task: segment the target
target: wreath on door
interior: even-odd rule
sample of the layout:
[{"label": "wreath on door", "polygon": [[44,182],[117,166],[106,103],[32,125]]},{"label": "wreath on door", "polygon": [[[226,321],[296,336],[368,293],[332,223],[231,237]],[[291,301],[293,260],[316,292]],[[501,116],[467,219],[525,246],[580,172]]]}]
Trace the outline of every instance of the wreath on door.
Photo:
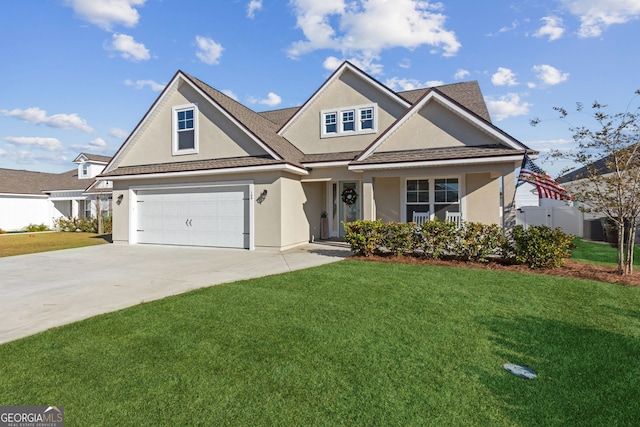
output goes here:
[{"label": "wreath on door", "polygon": [[348,188],[342,192],[341,198],[344,203],[348,205],[350,205],[356,202],[358,196],[355,190],[356,189]]}]

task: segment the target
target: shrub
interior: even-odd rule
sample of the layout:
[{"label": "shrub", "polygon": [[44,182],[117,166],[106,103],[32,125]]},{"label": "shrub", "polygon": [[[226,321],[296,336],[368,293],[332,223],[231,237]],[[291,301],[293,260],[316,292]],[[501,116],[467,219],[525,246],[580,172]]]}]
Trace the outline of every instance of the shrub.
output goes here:
[{"label": "shrub", "polygon": [[511,262],[519,264],[525,264],[532,268],[553,268],[558,267],[564,264],[564,259],[570,257],[573,244],[573,236],[565,233],[560,228],[552,229],[546,226],[531,226],[526,229],[521,225],[517,225],[511,231],[508,237],[504,242],[502,254],[505,259]]},{"label": "shrub", "polygon": [[50,231],[50,229],[47,225],[43,224],[30,224],[26,226],[20,231],[27,232],[35,232]]},{"label": "shrub", "polygon": [[413,238],[416,225],[412,223],[390,222],[381,226],[379,231],[382,235],[382,239],[381,243],[387,250],[396,254],[397,255],[402,255],[413,250],[414,249]]},{"label": "shrub", "polygon": [[451,222],[443,222],[436,220],[423,222],[414,235],[414,247],[421,249],[425,257],[435,259],[439,259],[450,252],[456,240],[456,225]]},{"label": "shrub", "polygon": [[457,240],[457,244],[452,246],[453,255],[460,259],[467,261],[487,262],[490,255],[499,255],[503,246],[504,238],[502,228],[495,224],[489,225],[480,223],[468,222],[463,222],[460,228],[456,230]]},{"label": "shrub", "polygon": [[345,241],[351,245],[351,250],[356,254],[366,256],[371,256],[380,251],[383,242],[384,234],[384,225],[380,219],[376,221],[364,220],[359,220],[343,224],[345,232]]},{"label": "shrub", "polygon": [[71,232],[79,231],[97,233],[97,218],[83,218],[65,217],[61,217],[54,220],[54,225],[56,229],[60,231]]}]

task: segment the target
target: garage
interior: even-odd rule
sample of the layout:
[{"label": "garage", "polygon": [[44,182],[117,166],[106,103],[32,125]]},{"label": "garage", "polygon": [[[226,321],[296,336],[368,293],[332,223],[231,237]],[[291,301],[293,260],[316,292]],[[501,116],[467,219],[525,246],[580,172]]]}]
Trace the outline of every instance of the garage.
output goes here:
[{"label": "garage", "polygon": [[248,185],[233,186],[164,188],[140,189],[136,191],[137,222],[135,230],[137,243],[235,248],[250,248],[250,189]]}]

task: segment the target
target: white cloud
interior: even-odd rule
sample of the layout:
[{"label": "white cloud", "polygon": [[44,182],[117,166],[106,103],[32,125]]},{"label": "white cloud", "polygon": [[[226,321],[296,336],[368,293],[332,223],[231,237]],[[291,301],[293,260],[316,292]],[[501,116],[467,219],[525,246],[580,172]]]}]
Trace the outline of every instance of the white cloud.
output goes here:
[{"label": "white cloud", "polygon": [[220,63],[218,62],[222,54],[223,48],[221,45],[210,38],[200,36],[196,36],[196,43],[199,50],[196,52],[196,56],[203,62],[211,65]]},{"label": "white cloud", "polygon": [[261,10],[262,8],[262,0],[250,0],[247,6],[247,17],[250,18],[254,18],[255,14],[255,12]]},{"label": "white cloud", "polygon": [[492,83],[496,86],[514,86],[518,85],[515,73],[511,70],[507,68],[499,67],[497,72],[492,75],[491,79]]},{"label": "white cloud", "polygon": [[560,0],[561,4],[572,14],[576,16],[580,19],[581,23],[578,35],[583,38],[600,36],[603,31],[607,29],[610,25],[626,23],[640,18],[640,2],[637,0]]},{"label": "white cloud", "polygon": [[114,50],[120,53],[120,56],[125,59],[137,62],[149,60],[151,56],[149,50],[141,43],[136,42],[133,37],[125,34],[113,34],[111,43],[105,47],[109,50]]},{"label": "white cloud", "polygon": [[63,150],[62,144],[59,140],[55,138],[39,137],[5,137],[4,139],[8,142],[14,144],[40,148],[49,151],[59,151]]},{"label": "white cloud", "polygon": [[79,17],[106,30],[110,30],[115,25],[119,24],[128,27],[134,27],[138,22],[140,17],[136,7],[143,6],[146,0],[67,0],[66,3],[71,6]]},{"label": "white cloud", "polygon": [[341,60],[333,56],[328,56],[323,62],[323,68],[330,71],[334,71],[342,64],[343,60]]},{"label": "white cloud", "polygon": [[405,69],[409,69],[411,66],[411,60],[407,58],[405,58],[399,63],[399,67]]},{"label": "white cloud", "polygon": [[528,114],[531,104],[523,101],[517,93],[509,93],[506,95],[501,96],[496,99],[492,97],[485,97],[491,117],[497,121],[500,121],[509,117],[513,117]]},{"label": "white cloud", "polygon": [[536,77],[545,85],[549,86],[556,85],[563,82],[567,80],[570,74],[568,73],[564,73],[552,66],[542,64],[544,65],[536,65],[531,69],[536,73]]},{"label": "white cloud", "polygon": [[227,89],[225,90],[221,90],[222,93],[231,98],[237,101],[238,99],[237,95],[231,90]]},{"label": "white cloud", "polygon": [[440,13],[443,7],[441,3],[413,0],[396,0],[392,2],[384,0],[356,0],[347,3],[343,0],[291,0],[297,19],[297,26],[304,33],[305,39],[293,43],[288,50],[289,57],[295,58],[313,51],[323,49],[331,49],[358,60],[365,70],[380,72],[382,66],[378,62],[380,53],[384,50],[399,47],[412,50],[424,45],[431,46],[444,56],[454,56],[461,46],[454,32],[445,28],[446,16]]},{"label": "white cloud", "polygon": [[276,94],[272,92],[269,92],[266,99],[262,99],[262,100],[254,98],[250,98],[249,101],[250,103],[254,104],[256,103],[266,105],[272,107],[279,105],[282,101],[281,97]]},{"label": "white cloud", "polygon": [[385,80],[385,85],[391,89],[395,91],[404,91],[430,87],[442,86],[444,82],[440,80],[433,80],[424,82],[414,79],[403,79],[396,77]]},{"label": "white cloud", "polygon": [[470,74],[471,73],[467,70],[463,69],[458,69],[454,75],[454,79],[459,80],[461,80],[469,76]]},{"label": "white cloud", "polygon": [[88,144],[83,144],[71,145],[71,148],[78,151],[86,151],[94,153],[101,153],[111,151],[111,150],[103,139],[98,137],[88,142]]},{"label": "white cloud", "polygon": [[82,131],[88,133],[92,133],[94,130],[87,124],[86,120],[82,119],[76,114],[56,114],[49,116],[46,111],[37,107],[33,107],[22,110],[21,109],[5,110],[0,110],[0,114],[11,117],[14,117],[27,122],[35,124],[43,124],[50,127],[64,129],[73,129]]},{"label": "white cloud", "polygon": [[111,136],[115,138],[122,139],[126,138],[129,134],[129,131],[123,129],[115,128],[111,128],[109,132],[109,136]]},{"label": "white cloud", "polygon": [[537,31],[532,35],[539,38],[548,37],[548,41],[553,41],[561,38],[564,32],[563,21],[561,18],[553,16],[549,16],[541,18],[541,22],[542,21],[546,23]]},{"label": "white cloud", "polygon": [[135,81],[128,79],[124,81],[125,85],[134,87],[137,89],[143,89],[146,85],[153,91],[157,92],[163,90],[166,84],[161,84],[156,82],[152,80],[137,80]]},{"label": "white cloud", "polygon": [[38,164],[42,162],[49,163],[54,163],[64,165],[68,168],[69,160],[61,151],[52,151],[38,152],[23,150],[11,151],[1,150],[0,148],[0,155],[8,159],[13,163],[18,164]]}]

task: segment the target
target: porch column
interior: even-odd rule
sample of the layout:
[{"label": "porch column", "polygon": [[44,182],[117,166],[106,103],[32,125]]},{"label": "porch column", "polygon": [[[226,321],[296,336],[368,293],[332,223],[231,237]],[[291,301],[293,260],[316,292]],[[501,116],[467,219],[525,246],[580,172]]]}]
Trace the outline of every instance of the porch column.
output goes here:
[{"label": "porch column", "polygon": [[73,219],[74,218],[78,217],[79,206],[78,205],[78,201],[72,198],[71,203],[70,215]]},{"label": "porch column", "polygon": [[508,173],[502,175],[503,205],[502,227],[506,229],[512,228],[516,222],[515,200],[516,186],[516,181],[515,170],[513,170]]},{"label": "porch column", "polygon": [[373,178],[370,176],[364,176],[362,184],[362,219],[367,220],[376,220],[376,210],[374,194]]}]

